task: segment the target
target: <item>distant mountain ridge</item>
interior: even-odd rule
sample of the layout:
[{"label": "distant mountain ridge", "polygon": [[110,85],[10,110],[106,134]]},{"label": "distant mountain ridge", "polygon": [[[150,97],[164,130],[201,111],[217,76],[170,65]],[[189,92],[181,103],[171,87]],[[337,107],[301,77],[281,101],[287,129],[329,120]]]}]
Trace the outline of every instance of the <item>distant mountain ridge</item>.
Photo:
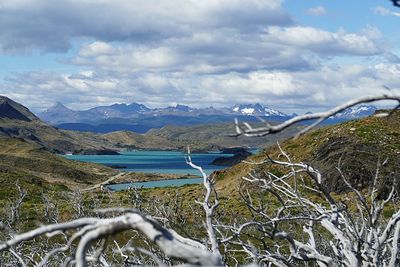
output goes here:
[{"label": "distant mountain ridge", "polygon": [[[87,110],[77,111],[68,108],[60,103],[56,104],[38,115],[41,119],[62,129],[82,131],[90,131],[100,133],[106,133],[115,131],[128,130],[140,133],[144,133],[153,128],[161,128],[168,125],[185,126],[229,122],[236,118],[247,121],[259,121],[256,117],[260,117],[270,121],[283,121],[291,118],[297,114],[293,114],[289,115],[276,109],[265,106],[259,103],[253,104],[237,104],[231,107],[217,108],[212,107],[202,108],[194,108],[186,105],[178,104],[174,106],[152,109],[140,103],[122,104],[114,104],[107,106],[99,106]],[[363,117],[371,115],[376,111],[376,107],[363,105],[350,108],[330,118],[326,123],[330,124]]]},{"label": "distant mountain ridge", "polygon": [[83,111],[76,111],[69,108],[59,102],[57,103],[45,111],[37,115],[45,121],[53,124],[76,122],[99,120],[103,119],[116,118],[130,118],[134,117],[138,114],[144,113],[150,111],[150,109],[144,105],[136,103],[128,104],[115,104],[108,106],[100,106],[96,107]]},{"label": "distant mountain ridge", "polygon": [[60,103],[56,103],[56,104],[38,115],[41,119],[52,124],[71,123],[85,123],[103,120],[120,118],[127,119],[134,119],[143,116],[166,116],[170,115],[183,116],[198,116],[202,115],[215,116],[227,116],[248,115],[263,116],[288,117],[288,115],[282,112],[262,105],[258,103],[254,104],[237,104],[232,107],[218,109],[213,107],[201,108],[193,108],[189,106],[180,104],[163,108],[157,108],[151,109],[144,105],[139,103],[123,104],[114,104],[107,106],[101,106],[81,111],[75,111],[66,107]]}]

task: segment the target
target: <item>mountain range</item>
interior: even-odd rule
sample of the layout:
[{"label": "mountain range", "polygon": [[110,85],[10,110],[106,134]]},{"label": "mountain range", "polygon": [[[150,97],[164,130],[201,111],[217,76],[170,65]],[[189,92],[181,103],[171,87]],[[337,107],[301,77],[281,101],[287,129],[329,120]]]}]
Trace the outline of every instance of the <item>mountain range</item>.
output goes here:
[{"label": "mountain range", "polygon": [[[219,108],[210,107],[204,108],[195,108],[185,105],[180,105],[151,109],[142,104],[137,103],[125,104],[115,104],[107,106],[99,106],[86,110],[78,111],[70,109],[60,103],[57,103],[45,111],[38,114],[39,118],[60,128],[68,130],[88,131],[100,133],[106,133],[125,130],[143,133],[155,128],[161,128],[168,125],[183,126],[188,126],[217,123],[232,122],[235,117],[245,121],[254,122],[259,121],[258,117],[264,119],[271,121],[284,121],[298,114],[287,114],[278,110],[270,108],[259,103],[253,104],[237,104],[231,107]],[[372,114],[376,111],[376,107],[363,105],[350,108],[330,118],[326,123],[331,124],[339,122],[368,116]]]},{"label": "mountain range", "polygon": [[[291,117],[281,112],[271,110],[259,104],[251,105],[236,105],[228,111],[223,111],[226,115],[209,115],[201,113],[205,110],[211,113],[216,112],[214,108],[202,109],[195,109],[187,106],[179,105],[162,109],[150,109],[140,104],[116,104],[109,106],[96,107],[87,111],[74,111],[67,108],[60,103],[56,104],[46,115],[59,116],[63,115],[68,119],[86,116],[100,114],[117,114],[115,118],[106,118],[88,123],[73,123],[61,124],[65,127],[50,125],[40,119],[22,105],[6,97],[0,96],[0,137],[17,138],[55,153],[99,153],[122,149],[179,150],[184,149],[189,143],[194,150],[203,151],[235,146],[257,147],[261,145],[268,145],[274,142],[288,137],[298,130],[299,125],[273,138],[250,139],[246,138],[232,138],[227,136],[235,131],[232,121],[234,117],[253,124],[260,123],[256,116],[269,119],[273,125],[275,120],[283,120]],[[364,116],[376,110],[371,106],[361,106],[357,108],[348,109],[330,120],[331,122],[359,116]],[[139,114],[136,118],[130,117],[134,113]],[[198,115],[189,115],[196,112]]]},{"label": "mountain range", "polygon": [[[203,151],[216,150],[231,147],[258,147],[262,145],[268,145],[291,136],[302,126],[294,127],[283,133],[270,138],[257,138],[251,139],[242,137],[236,138],[228,137],[236,130],[232,121],[221,123],[213,123],[185,126],[181,125],[177,126],[172,125],[177,116],[154,116],[149,116],[142,120],[148,125],[146,127],[168,123],[169,125],[160,128],[154,127],[145,134],[132,131],[116,131],[105,134],[93,133],[97,130],[95,125],[91,132],[73,131],[62,129],[44,122],[37,117],[24,106],[6,97],[0,96],[0,138],[18,140],[28,143],[36,148],[59,154],[73,153],[78,154],[91,154],[112,153],[120,150],[133,149],[156,150],[184,150],[189,144],[193,151]],[[95,110],[118,108],[122,114],[135,109],[143,113],[145,107],[138,105],[114,105],[111,107],[102,107]],[[57,104],[53,109],[62,112],[73,114],[61,104]],[[118,118],[121,122],[126,121],[130,123],[131,119]],[[186,107],[178,106],[177,109],[188,111]],[[207,121],[207,117],[199,116],[204,118],[203,122]],[[126,127],[135,125],[124,124]],[[183,122],[190,123],[189,119]],[[173,108],[169,111],[173,113]],[[181,117],[186,119],[191,117]]]},{"label": "mountain range", "polygon": [[179,104],[163,108],[159,108],[151,109],[142,104],[135,103],[127,104],[115,104],[107,106],[100,106],[81,111],[76,111],[68,108],[59,102],[37,116],[47,122],[54,124],[66,123],[89,122],[116,118],[131,119],[137,118],[140,116],[164,116],[169,115],[188,116],[192,117],[201,115],[216,116],[227,116],[246,115],[265,116],[269,117],[273,116],[284,117],[288,117],[288,115],[282,112],[264,106],[258,103],[256,104],[238,104],[230,108],[223,108],[217,109],[213,107],[203,108],[194,108],[184,105]]}]

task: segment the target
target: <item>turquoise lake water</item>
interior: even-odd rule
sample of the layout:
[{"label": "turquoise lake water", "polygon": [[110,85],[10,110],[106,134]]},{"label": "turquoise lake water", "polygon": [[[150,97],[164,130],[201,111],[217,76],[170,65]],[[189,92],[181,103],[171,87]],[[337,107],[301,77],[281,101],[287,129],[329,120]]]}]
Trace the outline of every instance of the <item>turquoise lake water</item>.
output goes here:
[{"label": "turquoise lake water", "polygon": [[[182,174],[201,175],[198,171],[190,167],[185,160],[185,156],[182,152],[172,151],[133,151],[131,152],[121,152],[121,155],[67,155],[65,157],[70,159],[107,165],[108,166],[117,165],[127,167],[120,170],[122,171],[133,172],[153,173],[176,174]],[[212,153],[208,154],[204,154],[191,154],[192,162],[199,166],[201,166],[206,173],[209,174],[216,170],[219,170],[225,167],[209,165],[216,158],[222,156],[234,156],[231,154],[218,154]]]},{"label": "turquoise lake water", "polygon": [[[153,173],[192,175],[201,175],[198,171],[190,167],[185,160],[185,156],[182,152],[170,151],[134,151],[130,152],[121,152],[120,155],[66,155],[65,158],[76,160],[101,164],[108,166],[117,165],[127,167],[120,170],[122,171],[132,172]],[[118,191],[125,190],[132,186],[147,188],[178,186],[182,186],[188,184],[200,184],[204,180],[201,178],[191,178],[187,179],[175,179],[145,182],[113,184],[106,186],[113,191]],[[192,162],[202,167],[206,174],[211,174],[213,171],[221,169],[225,167],[209,165],[215,158],[223,156],[234,156],[231,154],[221,154],[212,153],[208,154],[191,154]]]}]

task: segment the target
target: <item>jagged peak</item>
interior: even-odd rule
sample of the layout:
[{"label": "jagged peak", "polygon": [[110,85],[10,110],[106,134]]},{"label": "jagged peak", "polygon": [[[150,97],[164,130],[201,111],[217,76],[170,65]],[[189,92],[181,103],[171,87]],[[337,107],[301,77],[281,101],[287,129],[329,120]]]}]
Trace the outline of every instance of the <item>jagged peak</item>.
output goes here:
[{"label": "jagged peak", "polygon": [[67,107],[62,103],[58,101],[51,106],[51,107],[44,111],[44,113],[53,111],[57,111],[64,110],[73,111],[73,110]]},{"label": "jagged peak", "polygon": [[54,107],[60,107],[68,109],[70,109],[64,105],[64,104],[60,102],[56,102],[53,106]]},{"label": "jagged peak", "polygon": [[190,106],[179,104],[178,103],[175,107],[175,109],[184,111],[188,111],[192,109],[189,107]]}]

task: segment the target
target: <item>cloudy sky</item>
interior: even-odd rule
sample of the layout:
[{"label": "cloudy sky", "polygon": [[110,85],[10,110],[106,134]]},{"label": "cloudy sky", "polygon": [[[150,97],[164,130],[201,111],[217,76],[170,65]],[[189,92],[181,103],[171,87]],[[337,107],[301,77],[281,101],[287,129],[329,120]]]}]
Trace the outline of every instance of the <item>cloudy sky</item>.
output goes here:
[{"label": "cloudy sky", "polygon": [[84,109],[99,105],[118,103],[141,102],[153,108],[181,103],[196,107],[213,106],[229,106],[236,103],[259,103],[288,112],[297,112],[322,110],[358,96],[377,93],[385,91],[384,86],[394,91],[400,91],[400,8],[394,8],[389,0],[334,0],[306,0],[94,0],[0,0],[0,94],[10,97],[37,111],[44,109],[59,101],[74,109]]}]

